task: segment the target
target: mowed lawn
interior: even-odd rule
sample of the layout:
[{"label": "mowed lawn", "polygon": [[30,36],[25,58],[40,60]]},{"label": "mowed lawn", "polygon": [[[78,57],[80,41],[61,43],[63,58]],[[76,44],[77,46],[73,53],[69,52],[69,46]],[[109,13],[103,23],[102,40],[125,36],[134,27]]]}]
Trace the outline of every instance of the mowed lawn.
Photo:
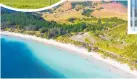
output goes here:
[{"label": "mowed lawn", "polygon": [[11,7],[18,8],[27,9],[31,9],[42,8],[56,3],[60,1],[61,0],[0,0],[0,3],[4,4]]}]

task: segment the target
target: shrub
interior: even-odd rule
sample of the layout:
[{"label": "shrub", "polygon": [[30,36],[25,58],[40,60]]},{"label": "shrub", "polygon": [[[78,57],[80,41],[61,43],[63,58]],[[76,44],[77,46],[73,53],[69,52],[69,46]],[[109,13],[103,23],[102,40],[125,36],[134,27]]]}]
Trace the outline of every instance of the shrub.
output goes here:
[{"label": "shrub", "polygon": [[85,10],[83,10],[82,15],[87,16],[87,17],[91,16],[91,13],[95,10],[87,9]]}]

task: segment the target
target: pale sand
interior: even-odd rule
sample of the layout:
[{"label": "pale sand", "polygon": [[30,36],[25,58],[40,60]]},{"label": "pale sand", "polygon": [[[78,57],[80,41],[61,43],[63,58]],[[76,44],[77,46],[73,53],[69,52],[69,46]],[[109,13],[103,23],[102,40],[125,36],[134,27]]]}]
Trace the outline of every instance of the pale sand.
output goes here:
[{"label": "pale sand", "polygon": [[124,71],[128,74],[131,74],[135,76],[132,78],[137,78],[137,71],[134,70],[133,72],[127,64],[122,64],[112,59],[108,58],[105,59],[101,57],[101,55],[95,52],[88,52],[87,49],[76,46],[71,44],[67,44],[61,43],[51,39],[50,40],[46,39],[45,39],[31,35],[27,35],[19,33],[7,32],[8,31],[3,31],[1,32],[0,33],[3,35],[15,36],[20,37],[26,39],[40,41],[38,42],[43,42],[47,44],[49,44],[63,48],[77,52],[81,54],[91,56],[97,59],[107,63],[115,67],[116,68],[120,69]]}]

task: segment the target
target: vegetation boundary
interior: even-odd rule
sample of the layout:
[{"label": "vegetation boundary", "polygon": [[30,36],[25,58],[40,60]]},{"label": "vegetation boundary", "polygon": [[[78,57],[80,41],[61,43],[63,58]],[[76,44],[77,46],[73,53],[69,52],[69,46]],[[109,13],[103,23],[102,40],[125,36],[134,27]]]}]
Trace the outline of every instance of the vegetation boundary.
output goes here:
[{"label": "vegetation boundary", "polygon": [[24,9],[14,8],[1,3],[0,2],[0,7],[3,7],[11,10],[23,12],[36,12],[41,11],[52,8],[66,1],[67,0],[60,0],[60,1],[50,6],[45,7],[37,9]]}]

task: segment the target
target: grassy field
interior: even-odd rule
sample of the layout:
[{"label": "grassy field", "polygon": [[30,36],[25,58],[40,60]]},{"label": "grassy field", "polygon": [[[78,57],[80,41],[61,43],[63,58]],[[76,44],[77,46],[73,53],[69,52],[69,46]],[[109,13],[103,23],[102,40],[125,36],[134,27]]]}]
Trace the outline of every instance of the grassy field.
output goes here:
[{"label": "grassy field", "polygon": [[[127,20],[127,7],[123,5],[120,3],[112,2],[114,3],[109,3],[99,4],[93,7],[92,3],[88,2],[89,3],[91,3],[87,5],[87,2],[73,2],[69,1],[71,2],[65,2],[60,6],[56,9],[50,10],[53,12],[51,13],[50,14],[45,12],[45,13],[42,14],[42,17],[46,20],[51,21],[55,21],[59,23],[70,23],[70,21],[67,21],[71,18],[72,18],[76,19],[72,22],[75,23],[80,21],[84,22],[83,21],[85,22],[83,19],[86,19],[86,23],[87,22],[90,23],[88,22],[93,22],[93,18],[92,21],[91,21],[91,17],[103,18],[107,18],[116,17],[120,19]],[[85,12],[85,14],[87,13],[86,17],[84,14],[83,16],[84,10],[93,10],[90,12]],[[88,15],[90,16],[87,16]]]},{"label": "grassy field", "polygon": [[31,9],[42,8],[53,4],[60,1],[61,0],[0,0],[0,3],[4,4],[8,6],[18,8],[27,9]]}]

